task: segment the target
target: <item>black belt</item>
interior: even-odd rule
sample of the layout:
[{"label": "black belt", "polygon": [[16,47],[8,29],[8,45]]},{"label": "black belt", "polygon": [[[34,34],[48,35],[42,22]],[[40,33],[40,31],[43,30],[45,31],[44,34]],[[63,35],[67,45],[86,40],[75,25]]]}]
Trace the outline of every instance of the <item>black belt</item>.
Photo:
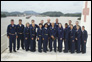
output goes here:
[{"label": "black belt", "polygon": [[47,35],[49,34],[44,34]]},{"label": "black belt", "polygon": [[16,34],[8,33],[11,35],[15,35]]},{"label": "black belt", "polygon": [[30,33],[25,33],[28,34]]},{"label": "black belt", "polygon": [[17,33],[20,34],[24,34],[22,33]]}]

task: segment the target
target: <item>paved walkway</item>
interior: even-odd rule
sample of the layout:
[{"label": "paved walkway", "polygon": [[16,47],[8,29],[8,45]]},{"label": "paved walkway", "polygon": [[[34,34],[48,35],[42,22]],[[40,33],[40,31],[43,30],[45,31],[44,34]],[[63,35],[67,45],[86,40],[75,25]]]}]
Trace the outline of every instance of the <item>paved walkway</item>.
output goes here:
[{"label": "paved walkway", "polygon": [[56,52],[56,53],[52,51],[53,52],[49,52],[45,53],[44,52],[40,53],[38,51],[34,52],[29,52],[31,51],[26,52],[26,51],[21,49],[19,50],[15,53],[16,52],[10,53],[9,53],[8,49],[4,52],[1,54],[1,61],[91,61],[91,48],[87,48],[87,53],[86,54],[78,53],[80,54],[74,53],[75,54],[66,53],[60,52],[62,53]]}]

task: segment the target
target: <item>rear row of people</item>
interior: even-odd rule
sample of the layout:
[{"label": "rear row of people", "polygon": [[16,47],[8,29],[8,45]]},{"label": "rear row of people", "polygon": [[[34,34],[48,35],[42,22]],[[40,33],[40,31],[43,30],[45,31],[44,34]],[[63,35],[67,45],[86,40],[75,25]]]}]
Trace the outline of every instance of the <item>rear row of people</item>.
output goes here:
[{"label": "rear row of people", "polygon": [[[58,50],[59,52],[62,52],[62,49],[64,52],[65,53],[69,52],[73,53],[76,52],[78,53],[83,52],[81,53],[86,53],[86,45],[88,34],[87,36],[87,31],[86,31],[84,26],[82,26],[82,30],[78,23],[78,21],[76,21],[76,25],[74,26],[70,23],[73,21],[69,20],[69,26],[66,22],[65,24],[65,28],[64,29],[61,23],[58,23],[58,19],[56,19],[56,23],[50,23],[50,19],[47,20],[47,24],[46,22],[43,26],[43,20],[41,20],[41,24],[40,22],[38,27],[37,23],[36,25],[33,19],[32,22],[32,24],[29,24],[27,21],[25,28],[23,24],[22,25],[22,21],[23,20],[19,19],[19,24],[17,25],[14,24],[14,20],[12,18],[11,23],[12,24],[8,25],[7,30],[7,35],[9,39],[9,50],[11,54],[12,50],[12,42],[13,44],[13,49],[15,53],[16,51],[16,37],[17,39],[17,50],[21,49],[20,48],[20,39],[21,41],[21,46],[23,50],[25,49],[26,51],[30,50],[31,52],[35,52],[36,50],[36,42],[39,42],[38,43],[38,51],[40,52],[44,51],[42,52],[47,52],[49,49],[50,53],[53,49],[54,47],[54,52],[56,52]],[[64,42],[64,50],[62,48],[62,42]],[[57,45],[58,47],[58,49],[57,49]],[[37,39],[37,41],[35,40]],[[58,41],[58,45],[57,44]]]}]

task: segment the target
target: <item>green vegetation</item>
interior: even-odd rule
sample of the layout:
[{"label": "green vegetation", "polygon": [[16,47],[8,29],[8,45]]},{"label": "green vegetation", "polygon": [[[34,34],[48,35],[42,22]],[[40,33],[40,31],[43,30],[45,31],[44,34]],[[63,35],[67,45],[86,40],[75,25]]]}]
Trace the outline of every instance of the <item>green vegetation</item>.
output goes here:
[{"label": "green vegetation", "polygon": [[1,15],[1,17],[7,16],[11,16],[24,15],[24,14],[29,15],[35,15],[44,16],[57,17],[63,16],[72,17],[81,17],[81,13],[69,13],[65,14],[61,12],[55,11],[50,11],[42,13],[38,13],[33,11],[25,11],[21,13],[22,12],[16,12],[18,11],[12,12],[8,13],[10,12],[3,12],[2,10]]}]

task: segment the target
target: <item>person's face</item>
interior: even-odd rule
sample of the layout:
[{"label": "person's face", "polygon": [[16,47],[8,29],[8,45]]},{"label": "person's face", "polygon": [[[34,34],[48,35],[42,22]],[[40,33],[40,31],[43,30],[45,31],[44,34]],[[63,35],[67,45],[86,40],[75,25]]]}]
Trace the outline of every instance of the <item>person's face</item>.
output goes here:
[{"label": "person's face", "polygon": [[65,29],[67,26],[68,25],[65,25]]},{"label": "person's face", "polygon": [[82,27],[82,30],[84,30],[84,27]]},{"label": "person's face", "polygon": [[69,24],[71,24],[71,21],[69,19]]},{"label": "person's face", "polygon": [[50,23],[50,19],[48,19],[47,22]]},{"label": "person's face", "polygon": [[58,19],[56,19],[56,23],[58,23]]},{"label": "person's face", "polygon": [[29,24],[27,22],[27,27],[29,27]]},{"label": "person's face", "polygon": [[47,28],[47,25],[44,26]]},{"label": "person's face", "polygon": [[41,23],[43,24],[44,22],[42,19]]},{"label": "person's face", "polygon": [[80,23],[76,22],[76,26],[77,25]]},{"label": "person's face", "polygon": [[12,26],[14,23],[14,21],[11,21]]},{"label": "person's face", "polygon": [[61,24],[59,24],[59,27],[61,27]]},{"label": "person's face", "polygon": [[34,21],[31,22],[34,23]]},{"label": "person's face", "polygon": [[23,23],[21,22],[23,21],[19,21],[19,24]]},{"label": "person's face", "polygon": [[40,28],[42,28],[42,25],[39,25]]}]

